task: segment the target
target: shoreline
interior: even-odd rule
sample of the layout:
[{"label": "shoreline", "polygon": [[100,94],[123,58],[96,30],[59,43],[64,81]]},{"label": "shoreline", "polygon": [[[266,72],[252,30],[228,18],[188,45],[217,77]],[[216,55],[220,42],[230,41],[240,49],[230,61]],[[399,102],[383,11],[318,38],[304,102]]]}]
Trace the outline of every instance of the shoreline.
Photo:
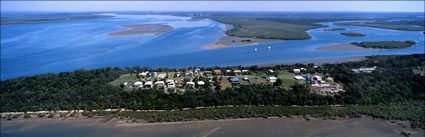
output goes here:
[{"label": "shoreline", "polygon": [[201,48],[208,49],[215,49],[220,48],[235,47],[244,46],[255,45],[269,42],[278,41],[277,39],[266,39],[250,38],[246,38],[240,37],[230,36],[225,33],[226,31],[234,28],[233,25],[229,24],[225,24],[225,31],[224,29],[225,36],[221,37],[216,43],[206,45]]},{"label": "shoreline", "polygon": [[[267,67],[279,65],[283,65],[300,64],[308,64],[312,63],[316,65],[330,64],[334,64],[350,62],[356,62],[365,60],[367,56],[351,56],[349,57],[337,57],[318,59],[313,59],[297,61],[291,61],[279,63],[272,63],[262,64],[258,64],[258,66],[263,67]],[[250,66],[252,65],[247,65]]]}]

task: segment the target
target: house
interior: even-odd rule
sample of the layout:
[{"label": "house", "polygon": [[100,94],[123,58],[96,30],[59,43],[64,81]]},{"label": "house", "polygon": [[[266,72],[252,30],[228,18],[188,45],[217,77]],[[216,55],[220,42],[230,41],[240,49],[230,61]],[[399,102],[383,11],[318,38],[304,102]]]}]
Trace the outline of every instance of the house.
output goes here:
[{"label": "house", "polygon": [[143,87],[143,82],[138,81],[134,83],[134,87]]},{"label": "house", "polygon": [[193,71],[191,70],[187,70],[185,74],[186,75],[193,75]]},{"label": "house", "polygon": [[193,82],[186,82],[186,87],[188,87],[193,88],[195,85],[195,83]]},{"label": "house", "polygon": [[344,91],[339,85],[339,84],[334,85],[326,84],[316,84],[311,86],[313,87],[313,88],[318,91],[322,93],[334,93],[342,91]]},{"label": "house", "polygon": [[166,73],[161,73],[158,75],[158,79],[165,79],[166,75]]},{"label": "house", "polygon": [[205,71],[202,73],[207,74],[211,74],[213,72],[209,71]]},{"label": "house", "polygon": [[245,75],[243,78],[243,80],[248,81],[248,76]]},{"label": "house", "polygon": [[146,87],[144,88],[152,88],[153,82],[152,81],[149,81],[145,82],[144,86]]},{"label": "house", "polygon": [[161,87],[165,85],[165,82],[163,81],[157,81],[156,80],[155,85]]},{"label": "house", "polygon": [[268,71],[269,73],[273,73],[275,72],[271,69],[269,69]]},{"label": "house", "polygon": [[228,80],[232,83],[238,83],[239,81],[240,80],[236,77],[234,77]]},{"label": "house", "polygon": [[241,73],[241,70],[234,70],[234,73],[239,74]]},{"label": "house", "polygon": [[226,70],[226,73],[230,73],[232,71],[230,70]]},{"label": "house", "polygon": [[295,76],[293,77],[297,80],[307,80],[302,76]]},{"label": "house", "polygon": [[150,72],[150,74],[152,77],[156,77],[157,76],[157,72]]},{"label": "house", "polygon": [[126,86],[128,85],[128,82],[124,82],[123,85]]},{"label": "house", "polygon": [[217,69],[213,71],[217,74],[221,74],[221,70]]},{"label": "house", "polygon": [[198,86],[198,87],[202,87],[206,84],[205,83],[204,81],[199,81],[197,82]]},{"label": "house", "polygon": [[293,72],[296,73],[300,73],[302,71],[299,69],[293,69]]},{"label": "house", "polygon": [[146,77],[147,76],[149,72],[147,71],[145,72],[139,73],[139,76]]},{"label": "house", "polygon": [[175,85],[174,80],[168,80],[166,81],[168,89],[169,88],[173,88],[171,89],[175,88]]},{"label": "house", "polygon": [[300,68],[301,71],[307,71],[307,69],[305,68]]},{"label": "house", "polygon": [[182,87],[184,84],[184,82],[180,80],[176,80],[175,85],[178,87]]},{"label": "house", "polygon": [[322,77],[321,76],[317,76],[317,75],[313,77],[313,79],[318,81],[322,81]]},{"label": "house", "polygon": [[196,75],[197,74],[201,71],[199,68],[195,68],[194,70]]},{"label": "house", "polygon": [[362,68],[356,69],[352,69],[353,72],[358,73],[362,72],[366,73],[370,73],[376,70],[376,66],[369,68]]},{"label": "house", "polygon": [[267,80],[268,81],[271,83],[272,83],[276,82],[277,78],[272,76],[273,77],[268,77]]},{"label": "house", "polygon": [[179,77],[184,74],[183,73],[182,71],[177,71],[176,73],[176,77]]},{"label": "house", "polygon": [[319,67],[317,66],[313,66],[313,68],[317,69]]}]

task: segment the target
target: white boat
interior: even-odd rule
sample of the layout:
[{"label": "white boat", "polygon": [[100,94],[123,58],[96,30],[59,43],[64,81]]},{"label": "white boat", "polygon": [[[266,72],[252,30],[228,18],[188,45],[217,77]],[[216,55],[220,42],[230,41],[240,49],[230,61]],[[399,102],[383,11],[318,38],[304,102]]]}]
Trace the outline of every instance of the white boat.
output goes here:
[{"label": "white boat", "polygon": [[257,48],[254,48],[255,53],[257,50]]},{"label": "white boat", "polygon": [[271,46],[268,46],[269,51],[271,48]]}]

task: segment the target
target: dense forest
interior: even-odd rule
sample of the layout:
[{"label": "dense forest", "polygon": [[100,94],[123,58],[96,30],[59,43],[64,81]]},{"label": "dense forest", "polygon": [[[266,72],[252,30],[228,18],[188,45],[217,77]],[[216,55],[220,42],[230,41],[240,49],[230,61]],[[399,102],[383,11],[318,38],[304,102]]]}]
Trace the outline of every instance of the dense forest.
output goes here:
[{"label": "dense forest", "polygon": [[391,49],[395,49],[406,48],[417,44],[416,41],[410,40],[406,40],[408,41],[371,41],[359,42],[355,42],[351,43],[351,44],[362,47],[367,48],[374,48]]},{"label": "dense forest", "polygon": [[[216,91],[209,88],[196,90],[192,89],[183,94],[170,93],[166,95],[162,90],[150,89],[142,89],[130,91],[124,91],[118,86],[113,86],[109,83],[128,71],[143,71],[150,68],[135,67],[126,71],[119,68],[106,68],[91,70],[79,70],[72,72],[63,72],[56,74],[45,74],[18,78],[1,81],[0,92],[0,99],[1,112],[53,110],[68,110],[83,109],[88,110],[114,108],[141,109],[171,109],[190,108],[202,106],[245,105],[320,105],[324,106],[336,104],[342,105],[353,104],[372,105],[411,101],[425,101],[425,78],[422,73],[425,65],[425,54],[389,56],[373,56],[364,61],[338,64],[326,64],[317,69],[309,69],[312,74],[314,70],[334,77],[336,82],[342,83],[345,90],[343,93],[331,96],[325,96],[311,93],[308,84],[294,84],[290,89],[278,88],[271,85],[248,85]],[[271,68],[276,70],[289,69],[300,67],[312,68],[313,64],[296,64],[292,65],[279,65],[271,67],[250,66],[245,69],[264,71]],[[377,70],[371,73],[353,73],[352,68],[377,66]],[[159,70],[166,70],[166,68],[160,68]],[[240,68],[246,67],[236,66]]]}]

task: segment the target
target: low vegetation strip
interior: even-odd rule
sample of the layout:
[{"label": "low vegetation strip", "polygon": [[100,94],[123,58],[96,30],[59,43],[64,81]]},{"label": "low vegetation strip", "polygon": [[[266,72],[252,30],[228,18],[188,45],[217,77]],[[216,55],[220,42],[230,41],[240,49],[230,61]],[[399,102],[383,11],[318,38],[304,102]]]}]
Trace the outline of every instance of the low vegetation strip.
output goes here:
[{"label": "low vegetation strip", "polygon": [[362,47],[367,48],[373,48],[390,49],[398,49],[410,47],[417,44],[415,43],[417,42],[410,40],[406,40],[408,41],[379,41],[373,42],[369,41],[363,42],[357,42],[351,43],[351,44]]},{"label": "low vegetation strip", "polygon": [[322,31],[338,31],[347,30],[344,28],[331,28],[327,29],[322,29]]},{"label": "low vegetation strip", "polygon": [[339,33],[342,35],[350,37],[360,37],[365,36],[367,35],[361,32],[346,32],[344,33]]},{"label": "low vegetation strip", "polygon": [[422,19],[414,19],[416,20],[412,20],[394,21],[385,21],[367,22],[350,22],[340,23],[336,23],[336,25],[359,26],[364,27],[382,28],[385,29],[401,30],[406,31],[422,31],[425,29],[424,26],[424,20]]}]

